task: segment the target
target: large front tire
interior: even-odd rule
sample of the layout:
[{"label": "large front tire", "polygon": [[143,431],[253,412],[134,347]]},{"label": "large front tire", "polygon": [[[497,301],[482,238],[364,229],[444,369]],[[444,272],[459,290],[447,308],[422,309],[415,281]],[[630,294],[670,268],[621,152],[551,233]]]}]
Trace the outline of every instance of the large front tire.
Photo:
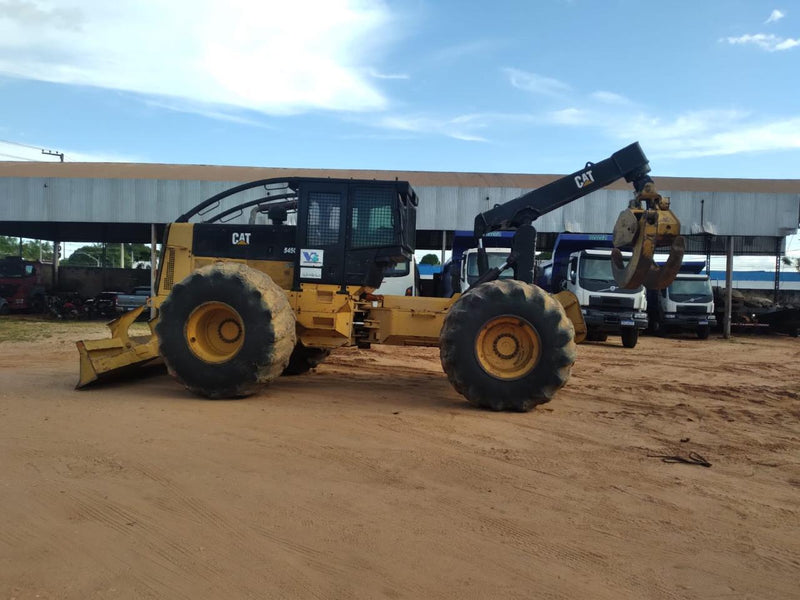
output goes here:
[{"label": "large front tire", "polygon": [[440,355],[443,368],[454,388],[474,406],[496,410],[528,411],[537,405],[548,402],[559,388],[566,384],[576,356],[573,325],[557,300],[536,286],[513,280],[496,280],[478,286],[459,298],[446,316],[440,336]]},{"label": "large front tire", "polygon": [[156,332],[159,339],[159,348],[170,373],[194,393],[213,399],[244,397],[278,377],[286,367],[296,341],[294,314],[282,289],[266,274],[238,263],[223,263],[200,268],[175,286],[166,300],[161,304]]}]

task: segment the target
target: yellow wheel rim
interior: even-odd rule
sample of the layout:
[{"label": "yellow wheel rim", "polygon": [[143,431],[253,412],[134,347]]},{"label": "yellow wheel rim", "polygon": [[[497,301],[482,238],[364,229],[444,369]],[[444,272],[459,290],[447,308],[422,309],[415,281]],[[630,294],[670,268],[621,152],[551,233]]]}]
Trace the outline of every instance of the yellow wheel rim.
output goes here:
[{"label": "yellow wheel rim", "polygon": [[210,363],[220,363],[229,360],[235,356],[243,345],[245,334],[244,324],[239,313],[228,304],[220,302],[207,302],[197,307],[190,315],[186,322],[185,333],[187,343],[192,352],[203,361]]},{"label": "yellow wheel rim", "polygon": [[535,328],[525,319],[508,315],[502,315],[487,321],[476,336],[475,351],[478,362],[485,372],[494,377],[503,380],[511,380],[518,379],[528,374],[538,363],[541,352],[541,341]]}]

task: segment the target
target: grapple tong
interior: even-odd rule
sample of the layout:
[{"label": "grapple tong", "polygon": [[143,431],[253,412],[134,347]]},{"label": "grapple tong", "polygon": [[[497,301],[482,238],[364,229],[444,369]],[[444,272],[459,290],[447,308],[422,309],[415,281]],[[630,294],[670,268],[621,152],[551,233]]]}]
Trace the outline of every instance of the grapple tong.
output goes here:
[{"label": "grapple tong", "polygon": [[[663,289],[670,285],[680,269],[685,249],[684,239],[680,235],[680,222],[670,209],[670,199],[660,195],[652,181],[647,181],[637,192],[635,198],[630,201],[629,208],[620,213],[613,231],[612,269],[615,280],[622,288],[635,289],[642,285],[649,289]],[[670,246],[669,257],[661,267],[653,261],[656,248]],[[633,255],[628,259],[623,258],[621,249],[630,249]]]}]

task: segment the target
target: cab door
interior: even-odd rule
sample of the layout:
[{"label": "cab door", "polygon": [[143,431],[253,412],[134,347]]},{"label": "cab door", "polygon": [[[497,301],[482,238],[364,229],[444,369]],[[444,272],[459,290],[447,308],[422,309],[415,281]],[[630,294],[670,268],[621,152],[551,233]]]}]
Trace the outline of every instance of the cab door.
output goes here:
[{"label": "cab door", "polygon": [[299,289],[299,283],[333,284],[342,285],[344,270],[346,213],[348,186],[344,184],[315,182],[304,184],[300,196],[298,223],[298,245],[295,269],[295,288]]}]

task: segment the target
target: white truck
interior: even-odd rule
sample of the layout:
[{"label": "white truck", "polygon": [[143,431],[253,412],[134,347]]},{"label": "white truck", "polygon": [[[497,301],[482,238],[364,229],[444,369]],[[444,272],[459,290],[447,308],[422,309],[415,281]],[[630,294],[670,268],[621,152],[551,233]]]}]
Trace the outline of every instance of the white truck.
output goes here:
[{"label": "white truck", "polygon": [[415,296],[419,295],[419,271],[417,266],[416,259],[409,261],[403,261],[385,270],[383,280],[379,288],[372,293],[378,295]]},{"label": "white truck", "polygon": [[[648,327],[647,300],[645,287],[630,290],[619,287],[613,277],[611,266],[611,236],[603,234],[575,234],[563,233],[558,236],[553,253],[553,259],[540,265],[537,284],[553,294],[566,289],[578,298],[587,328],[587,341],[606,341],[609,335],[620,335],[623,347],[632,348],[637,344],[639,332]],[[623,253],[623,258],[630,258],[630,253]]]},{"label": "white truck", "polygon": [[701,339],[709,338],[710,328],[716,326],[714,308],[713,293],[708,275],[697,273],[687,273],[681,272],[667,288],[660,290],[649,290],[649,316],[651,332],[660,335],[676,332],[693,332]]},{"label": "white truck", "polygon": [[[452,257],[443,265],[439,295],[443,297],[450,297],[455,293],[466,291],[479,278],[478,255],[478,249],[474,245],[474,238],[472,232],[456,230],[454,234]],[[501,231],[486,235],[484,241],[488,264],[488,269],[501,267],[506,261],[510,252],[511,236],[510,232]],[[500,274],[499,279],[513,278],[513,270],[509,269]]]}]

